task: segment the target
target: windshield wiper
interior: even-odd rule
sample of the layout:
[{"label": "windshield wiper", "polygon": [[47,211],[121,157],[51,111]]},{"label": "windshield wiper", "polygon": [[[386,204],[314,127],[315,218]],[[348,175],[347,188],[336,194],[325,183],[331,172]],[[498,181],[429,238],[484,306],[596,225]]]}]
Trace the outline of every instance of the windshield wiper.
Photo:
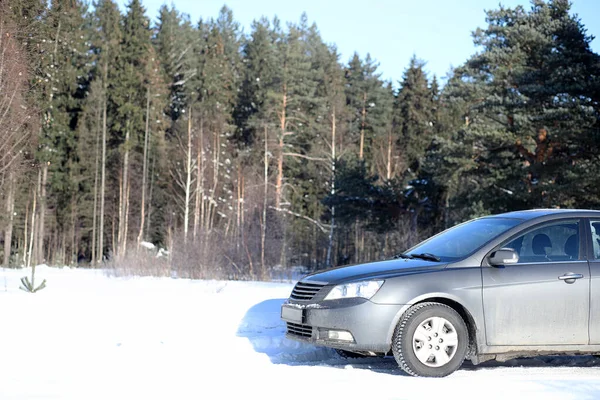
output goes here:
[{"label": "windshield wiper", "polygon": [[399,258],[406,259],[412,259],[413,257],[414,256],[410,255],[404,253],[400,253],[393,256],[392,259],[401,259]]},{"label": "windshield wiper", "polygon": [[420,254],[410,254],[409,256],[413,258],[417,258],[429,261],[433,261],[438,262],[442,260],[437,256],[433,254],[429,253],[422,253]]}]

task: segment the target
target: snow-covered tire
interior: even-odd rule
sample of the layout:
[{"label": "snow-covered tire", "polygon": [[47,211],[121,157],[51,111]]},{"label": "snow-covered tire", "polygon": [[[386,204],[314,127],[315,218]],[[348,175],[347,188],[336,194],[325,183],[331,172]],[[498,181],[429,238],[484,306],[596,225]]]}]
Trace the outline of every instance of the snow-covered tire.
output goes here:
[{"label": "snow-covered tire", "polygon": [[467,353],[469,342],[468,328],[459,313],[450,307],[441,303],[425,302],[413,306],[406,311],[399,321],[394,333],[392,341],[392,351],[398,364],[403,371],[412,376],[437,377],[444,377],[456,371],[462,364]]}]

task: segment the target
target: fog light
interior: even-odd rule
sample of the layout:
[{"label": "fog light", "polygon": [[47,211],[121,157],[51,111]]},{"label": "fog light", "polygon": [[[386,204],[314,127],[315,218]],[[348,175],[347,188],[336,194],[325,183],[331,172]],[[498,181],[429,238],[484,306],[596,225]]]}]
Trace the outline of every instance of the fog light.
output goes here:
[{"label": "fog light", "polygon": [[327,338],[331,340],[336,340],[343,341],[354,342],[354,339],[351,333],[347,331],[337,330],[329,330],[327,334]]}]

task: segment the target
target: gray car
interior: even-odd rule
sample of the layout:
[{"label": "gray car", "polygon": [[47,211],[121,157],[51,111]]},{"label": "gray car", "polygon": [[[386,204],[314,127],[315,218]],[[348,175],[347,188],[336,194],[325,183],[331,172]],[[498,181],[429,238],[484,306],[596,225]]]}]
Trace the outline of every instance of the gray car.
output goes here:
[{"label": "gray car", "polygon": [[600,353],[600,211],[550,209],[513,212],[476,219],[456,226],[430,238],[391,260],[338,268],[308,275],[296,284],[289,299],[282,305],[281,316],[286,323],[288,338],[367,356],[393,354],[400,367],[410,375],[439,377],[451,374],[468,358],[475,364],[492,359],[503,361],[511,358],[547,354]]}]

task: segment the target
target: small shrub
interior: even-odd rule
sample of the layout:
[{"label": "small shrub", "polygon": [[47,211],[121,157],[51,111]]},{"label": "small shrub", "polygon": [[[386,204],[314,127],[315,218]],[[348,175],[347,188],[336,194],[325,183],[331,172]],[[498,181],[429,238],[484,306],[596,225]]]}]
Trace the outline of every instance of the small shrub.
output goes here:
[{"label": "small shrub", "polygon": [[46,286],[46,279],[44,279],[40,285],[36,287],[35,288],[34,283],[33,272],[32,274],[32,278],[31,282],[27,276],[22,277],[21,280],[22,285],[20,289],[30,293],[35,293],[40,290],[44,289]]}]

